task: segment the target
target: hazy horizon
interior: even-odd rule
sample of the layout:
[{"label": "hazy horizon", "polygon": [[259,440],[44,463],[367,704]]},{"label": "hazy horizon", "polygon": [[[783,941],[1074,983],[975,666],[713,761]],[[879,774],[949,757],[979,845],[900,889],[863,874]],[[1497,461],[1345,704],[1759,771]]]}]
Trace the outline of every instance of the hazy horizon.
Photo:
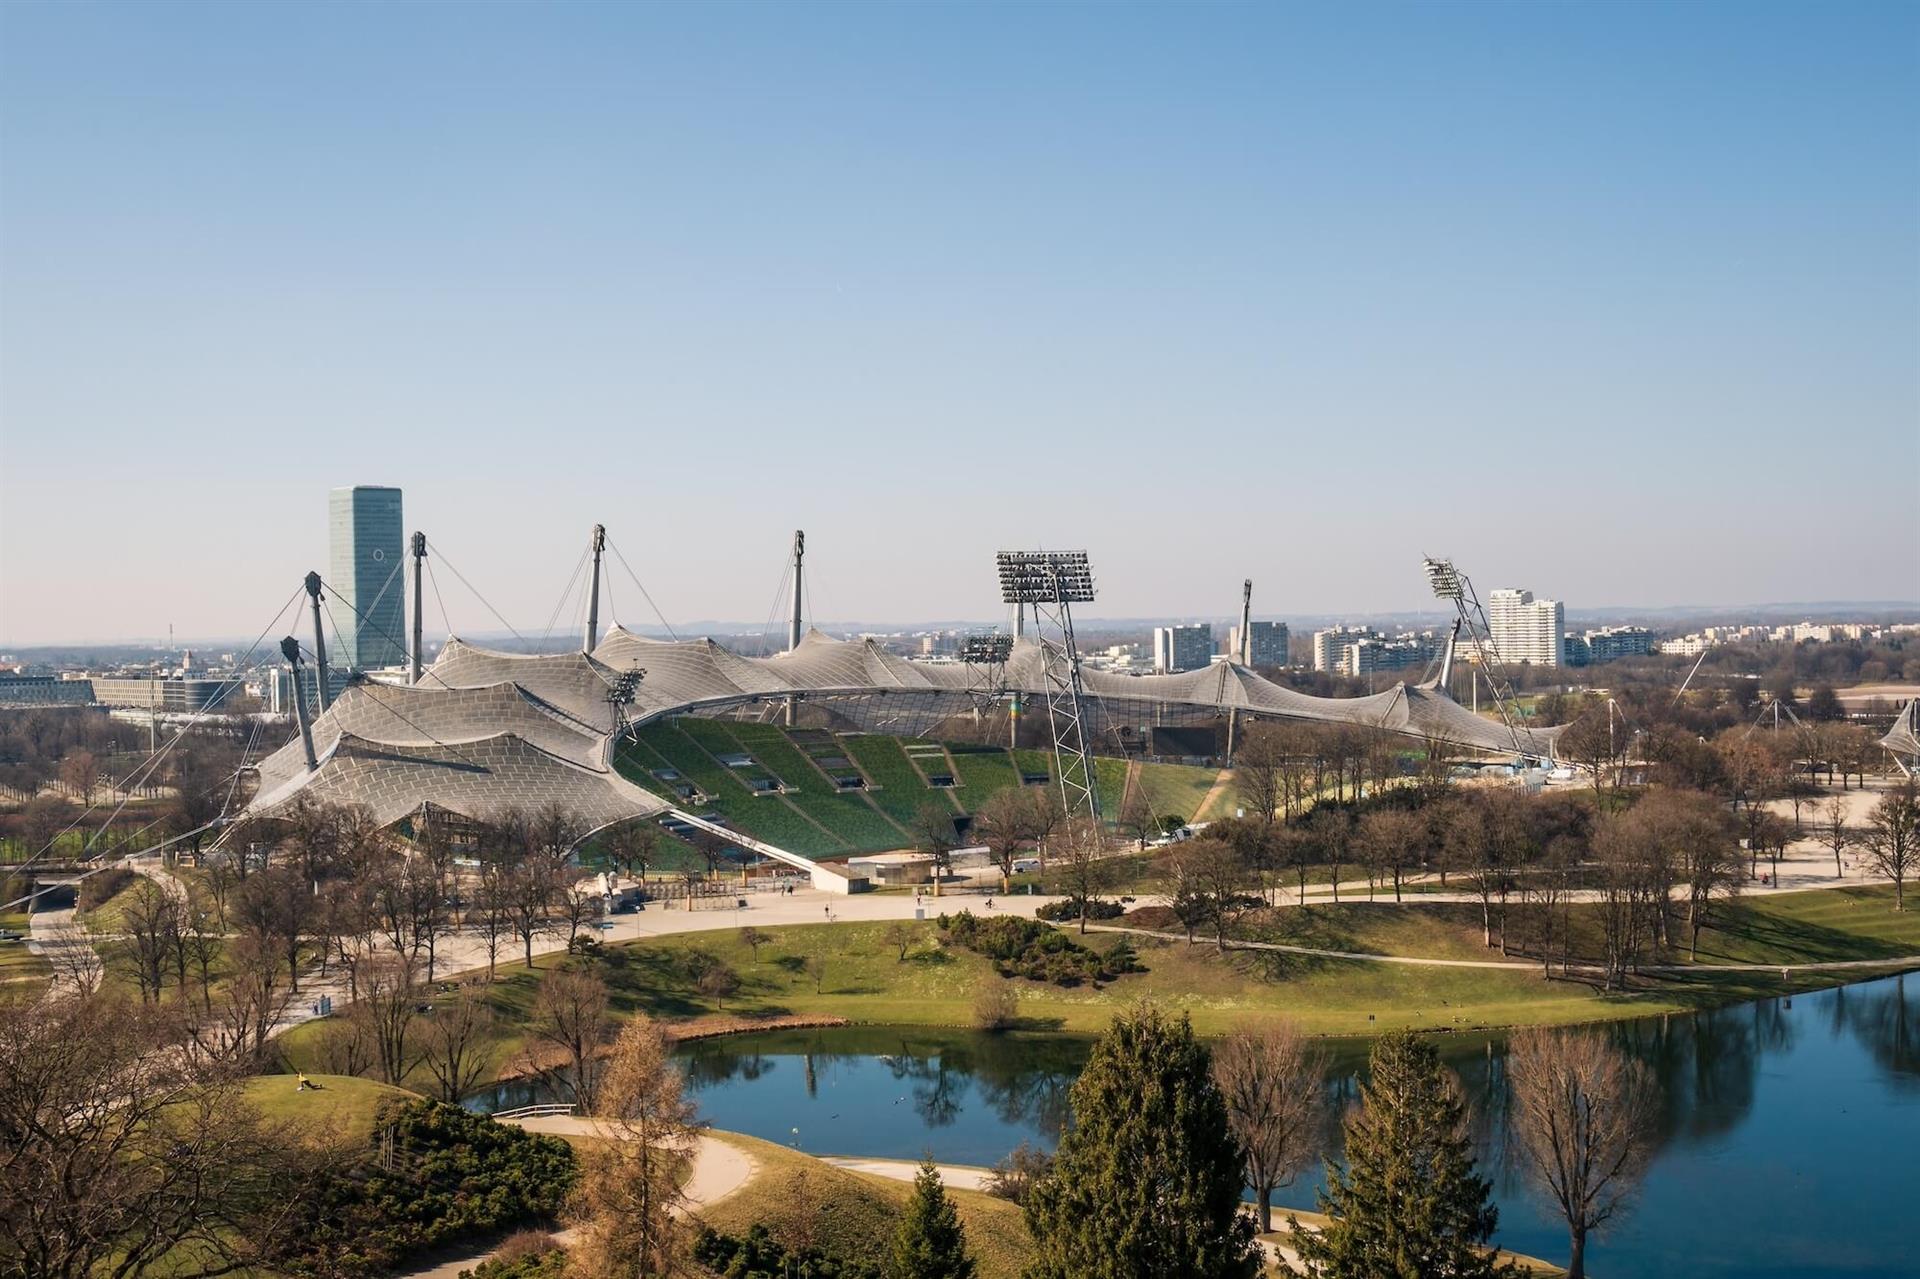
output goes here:
[{"label": "hazy horizon", "polygon": [[[517,627],[540,629],[599,520],[671,622],[769,615],[793,528],[805,527],[816,618],[995,618],[991,555],[1001,547],[1087,547],[1102,589],[1087,618],[1229,617],[1251,576],[1257,614],[1355,617],[1430,610],[1420,556],[1450,555],[1484,590],[1521,584],[1580,613],[1920,596],[1920,299],[1919,8],[1901,4],[1171,7],[8,4],[0,14],[0,647],[258,633],[308,569],[326,567],[326,490],[353,482],[401,486],[407,514]],[[452,630],[502,630],[436,558]],[[613,562],[613,608],[635,625],[655,618]]]}]

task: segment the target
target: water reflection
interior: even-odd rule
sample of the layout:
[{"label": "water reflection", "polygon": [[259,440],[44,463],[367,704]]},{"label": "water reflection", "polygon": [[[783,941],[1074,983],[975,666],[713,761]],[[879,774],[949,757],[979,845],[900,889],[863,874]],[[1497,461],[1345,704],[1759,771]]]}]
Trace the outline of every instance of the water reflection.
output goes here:
[{"label": "water reflection", "polygon": [[[1676,1258],[1687,1257],[1693,1274],[1911,1274],[1899,1213],[1872,1206],[1920,1198],[1920,1053],[1920,978],[1896,977],[1790,999],[1769,999],[1701,1013],[1615,1023],[1601,1030],[1649,1067],[1663,1086],[1655,1126],[1658,1149],[1641,1208],[1599,1245],[1594,1264],[1612,1279],[1669,1273]],[[1069,1120],[1068,1093],[1089,1052],[1090,1042],[1061,1036],[1004,1036],[852,1028],[773,1034],[693,1045],[684,1055],[704,1115],[715,1124],[822,1152],[991,1164],[1024,1139],[1050,1149]],[[1486,1173],[1502,1205],[1501,1241],[1548,1257],[1564,1253],[1564,1235],[1554,1215],[1536,1201],[1510,1129],[1503,1039],[1464,1035],[1445,1039],[1441,1053],[1466,1091]],[[1331,1044],[1327,1155],[1338,1158],[1337,1115],[1355,1100],[1364,1074],[1364,1043]],[[1287,1206],[1312,1207],[1317,1174],[1279,1196]],[[1801,1240],[1831,1240],[1840,1231],[1847,1247],[1807,1253]]]}]

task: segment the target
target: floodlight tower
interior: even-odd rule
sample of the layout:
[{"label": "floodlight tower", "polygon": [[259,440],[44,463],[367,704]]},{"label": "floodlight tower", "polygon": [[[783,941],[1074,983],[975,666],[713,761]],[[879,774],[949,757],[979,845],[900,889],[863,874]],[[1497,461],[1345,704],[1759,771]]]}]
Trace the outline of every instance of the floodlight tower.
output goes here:
[{"label": "floodlight tower", "polygon": [[1012,651],[1013,636],[997,632],[964,636],[960,648],[960,657],[966,668],[968,692],[973,701],[976,722],[1000,702],[1005,693],[1005,665]]},{"label": "floodlight tower", "polygon": [[1093,577],[1086,551],[1070,552],[999,552],[997,562],[1003,600],[1011,605],[1032,605],[1036,638],[1042,649],[1045,694],[1065,817],[1070,820],[1084,812],[1098,828],[1098,801],[1086,742],[1085,697],[1071,611],[1072,604],[1092,602],[1095,597]]},{"label": "floodlight tower", "polygon": [[631,726],[628,710],[637,699],[637,691],[647,671],[635,665],[617,676],[609,686],[606,699],[612,711],[612,717],[616,727],[614,735],[616,743],[628,732]]},{"label": "floodlight tower", "polygon": [[[1522,743],[1510,707],[1513,700],[1513,691],[1498,669],[1497,654],[1490,645],[1490,628],[1485,612],[1468,576],[1457,570],[1450,560],[1427,557],[1423,563],[1435,598],[1451,601],[1457,609],[1453,637],[1464,627],[1473,646],[1480,670],[1484,672],[1502,722],[1508,731],[1517,756],[1531,753]],[[1443,676],[1450,675],[1453,639],[1451,636]]]}]

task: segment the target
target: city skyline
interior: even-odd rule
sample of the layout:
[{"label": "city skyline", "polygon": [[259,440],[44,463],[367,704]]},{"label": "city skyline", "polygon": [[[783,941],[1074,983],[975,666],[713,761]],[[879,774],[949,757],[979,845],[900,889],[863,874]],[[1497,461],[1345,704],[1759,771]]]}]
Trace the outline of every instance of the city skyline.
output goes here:
[{"label": "city skyline", "polygon": [[[602,521],[669,620],[757,618],[777,586],[791,529],[808,529],[820,619],[994,617],[991,553],[1003,547],[1086,546],[1102,586],[1092,617],[1229,617],[1249,575],[1258,616],[1371,616],[1428,607],[1417,558],[1450,555],[1486,587],[1518,583],[1589,608],[1908,598],[1920,587],[1919,179],[1907,126],[1920,106],[1910,56],[1920,19],[1909,5],[1848,5],[1840,22],[1794,5],[1652,6],[1624,25],[1605,6],[1400,8],[1366,21],[1306,8],[760,10],[751,24],[692,7],[403,8],[343,18],[328,6],[13,5],[0,12],[0,432],[0,643],[252,634],[307,570],[326,566],[325,490],[362,482],[406,489],[410,516],[515,623],[545,618],[593,522]],[[454,629],[500,629],[449,592]],[[56,461],[85,467],[85,503],[54,479]]]}]

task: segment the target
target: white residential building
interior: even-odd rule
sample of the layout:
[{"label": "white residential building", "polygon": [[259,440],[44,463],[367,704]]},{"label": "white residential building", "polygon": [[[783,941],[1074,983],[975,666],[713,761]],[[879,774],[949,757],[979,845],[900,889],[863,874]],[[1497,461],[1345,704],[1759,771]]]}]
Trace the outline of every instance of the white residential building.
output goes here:
[{"label": "white residential building", "polygon": [[1563,659],[1564,604],[1554,600],[1536,600],[1529,589],[1506,588],[1493,590],[1487,598],[1486,607],[1492,646],[1500,661],[1512,664],[1527,663],[1536,666],[1560,667]]}]

